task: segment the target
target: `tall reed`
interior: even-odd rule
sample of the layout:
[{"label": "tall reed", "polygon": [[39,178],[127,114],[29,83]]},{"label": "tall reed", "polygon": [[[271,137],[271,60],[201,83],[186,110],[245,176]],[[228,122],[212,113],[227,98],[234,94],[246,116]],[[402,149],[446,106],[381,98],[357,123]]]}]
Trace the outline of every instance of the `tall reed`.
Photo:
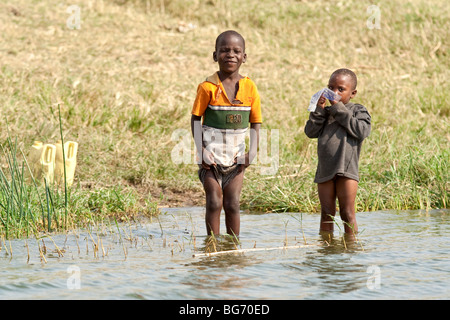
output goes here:
[{"label": "tall reed", "polygon": [[25,230],[27,236],[30,232],[30,223],[38,223],[39,219],[38,214],[41,213],[43,224],[45,221],[44,210],[36,184],[29,186],[26,182],[26,176],[25,166],[32,177],[32,175],[26,162],[19,162],[18,156],[18,148],[17,137],[14,141],[8,136],[5,145],[1,145],[3,160],[0,169],[0,220],[1,224],[0,228],[2,229],[7,239],[15,229]]}]

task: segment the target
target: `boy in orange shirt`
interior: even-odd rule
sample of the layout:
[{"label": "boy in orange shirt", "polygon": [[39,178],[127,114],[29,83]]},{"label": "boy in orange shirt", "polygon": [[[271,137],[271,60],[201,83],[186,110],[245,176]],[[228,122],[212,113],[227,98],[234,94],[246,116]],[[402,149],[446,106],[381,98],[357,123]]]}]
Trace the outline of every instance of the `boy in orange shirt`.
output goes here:
[{"label": "boy in orange shirt", "polygon": [[[241,76],[239,72],[241,64],[245,63],[247,56],[245,52],[245,41],[241,35],[235,31],[230,30],[222,33],[217,37],[213,59],[219,66],[219,71],[210,76],[198,86],[196,98],[192,109],[191,128],[196,146],[200,169],[198,173],[206,194],[206,229],[208,234],[219,234],[220,226],[220,212],[224,208],[227,233],[238,236],[240,232],[240,199],[245,169],[249,166],[256,154],[259,141],[259,131],[262,120],[261,115],[260,98],[255,84],[250,78]],[[245,153],[245,137],[247,133],[249,123],[251,128],[250,133],[250,145],[249,152]]]}]

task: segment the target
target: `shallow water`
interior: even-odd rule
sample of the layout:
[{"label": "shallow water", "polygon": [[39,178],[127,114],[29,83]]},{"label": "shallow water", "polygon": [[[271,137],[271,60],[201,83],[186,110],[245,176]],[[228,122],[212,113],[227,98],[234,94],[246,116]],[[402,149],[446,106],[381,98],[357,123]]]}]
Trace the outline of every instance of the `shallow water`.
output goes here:
[{"label": "shallow water", "polygon": [[[282,214],[256,214],[242,213],[240,242],[237,249],[303,245],[305,240],[310,246],[301,248],[269,251],[254,251],[237,254],[224,254],[208,257],[192,257],[208,248],[204,225],[204,208],[167,209],[156,219],[119,225],[120,235],[116,225],[103,225],[87,230],[55,235],[41,239],[13,240],[2,243],[0,254],[0,299],[450,299],[450,272],[449,210],[415,211],[382,211],[357,214],[360,233],[358,242],[346,240],[345,244],[336,225],[333,239],[318,236],[319,215],[315,214],[286,213]],[[215,250],[233,250],[236,246],[232,240],[221,236]],[[46,249],[43,260],[39,253],[39,247],[43,250]],[[224,231],[224,221],[222,216],[222,227]]]}]

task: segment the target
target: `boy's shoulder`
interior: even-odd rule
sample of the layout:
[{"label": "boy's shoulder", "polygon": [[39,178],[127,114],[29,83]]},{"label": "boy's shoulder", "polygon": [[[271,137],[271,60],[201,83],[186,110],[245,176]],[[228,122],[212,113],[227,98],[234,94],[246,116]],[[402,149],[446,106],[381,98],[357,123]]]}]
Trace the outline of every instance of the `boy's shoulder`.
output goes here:
[{"label": "boy's shoulder", "polygon": [[212,91],[217,90],[220,84],[220,80],[217,72],[205,78],[205,80],[201,82],[198,86],[199,88],[203,88],[203,90],[208,91]]},{"label": "boy's shoulder", "polygon": [[199,91],[201,89],[206,92],[210,92],[213,91],[213,92],[218,89],[220,81],[218,77],[217,73],[207,76],[205,80],[199,83],[198,87]]},{"label": "boy's shoulder", "polygon": [[354,115],[356,113],[367,113],[370,118],[370,115],[366,107],[361,104],[357,103],[350,102],[345,105],[348,109],[353,111]]},{"label": "boy's shoulder", "polygon": [[216,85],[216,86],[220,84],[220,79],[218,73],[219,72],[215,72],[215,73],[207,77],[206,78],[203,82],[204,83],[210,83]]},{"label": "boy's shoulder", "polygon": [[345,106],[350,109],[357,110],[367,110],[366,107],[361,104],[358,103],[348,102]]},{"label": "boy's shoulder", "polygon": [[[201,85],[206,84],[212,84],[216,86],[219,86],[221,82],[217,71],[215,73],[207,77],[206,78],[201,84]],[[255,85],[254,81],[247,76],[243,76],[242,80],[241,78],[240,80],[252,85]]]}]

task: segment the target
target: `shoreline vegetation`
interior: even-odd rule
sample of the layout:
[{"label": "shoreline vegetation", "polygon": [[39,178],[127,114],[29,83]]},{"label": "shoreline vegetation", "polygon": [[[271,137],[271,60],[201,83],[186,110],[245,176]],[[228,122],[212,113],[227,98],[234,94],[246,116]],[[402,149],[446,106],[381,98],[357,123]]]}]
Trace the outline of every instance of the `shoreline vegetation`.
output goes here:
[{"label": "shoreline vegetation", "polygon": [[[247,63],[242,66],[242,74],[250,76],[258,86],[262,101],[263,123],[267,138],[261,147],[256,162],[246,170],[240,209],[263,212],[320,212],[320,206],[313,180],[317,163],[316,142],[302,132],[308,116],[307,107],[312,94],[326,85],[330,72],[340,67],[351,68],[358,76],[358,93],[354,101],[365,105],[372,116],[372,133],[364,142],[360,160],[360,182],[357,197],[357,211],[448,208],[450,131],[449,126],[450,102],[448,97],[450,72],[449,52],[450,6],[444,1],[400,1],[378,4],[379,17],[368,11],[369,2],[283,1],[275,6],[268,0],[233,1],[78,0],[73,4],[79,8],[79,21],[66,5],[54,0],[31,2],[24,0],[7,0],[0,3],[1,41],[0,101],[2,108],[2,128],[0,132],[0,239],[7,239],[86,226],[107,219],[119,222],[142,216],[157,215],[161,206],[204,206],[204,197],[194,161],[195,149],[190,133],[190,112],[198,84],[218,68],[211,58],[216,35],[227,29],[237,29],[246,39]],[[34,141],[56,141],[76,141],[79,145],[74,185],[65,191],[64,186],[35,184],[28,179],[27,156]],[[373,19],[378,19],[379,28],[368,28]],[[271,174],[263,174],[268,167],[274,169]]]}]

